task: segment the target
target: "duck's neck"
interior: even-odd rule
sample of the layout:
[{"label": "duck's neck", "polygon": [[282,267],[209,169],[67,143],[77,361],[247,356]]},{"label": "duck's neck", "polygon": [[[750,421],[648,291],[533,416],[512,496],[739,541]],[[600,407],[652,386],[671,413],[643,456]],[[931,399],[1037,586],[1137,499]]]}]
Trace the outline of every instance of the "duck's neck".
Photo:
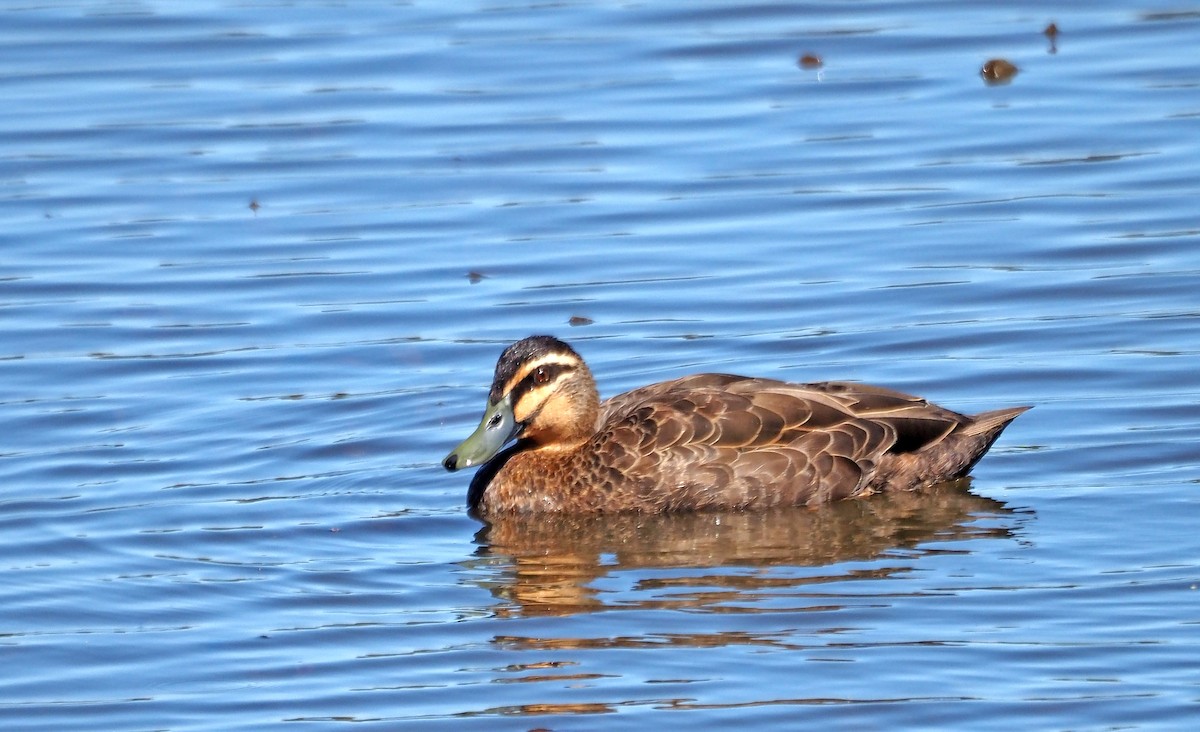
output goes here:
[{"label": "duck's neck", "polygon": [[593,378],[587,367],[581,364],[574,376],[560,387],[541,407],[536,419],[524,432],[522,437],[533,449],[551,452],[576,450],[588,441],[595,434],[600,405],[599,395]]}]

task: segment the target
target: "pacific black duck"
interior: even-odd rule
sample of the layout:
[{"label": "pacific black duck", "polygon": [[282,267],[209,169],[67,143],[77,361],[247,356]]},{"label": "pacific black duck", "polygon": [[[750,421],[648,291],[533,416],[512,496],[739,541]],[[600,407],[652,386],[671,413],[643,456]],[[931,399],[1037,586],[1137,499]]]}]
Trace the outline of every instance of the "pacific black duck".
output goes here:
[{"label": "pacific black duck", "polygon": [[874,386],[843,382],[799,384],[724,374],[699,374],[641,387],[601,402],[591,372],[581,357],[567,344],[550,336],[530,336],[507,347],[499,358],[480,427],[442,461],[448,471],[481,465],[468,491],[468,506],[480,516],[506,512],[660,512],[711,509],[762,509],[786,505],[811,505],[890,490],[912,490],[964,476],[990,447],[1005,427],[1029,407],[1013,407],[968,416],[939,407],[921,398]]}]

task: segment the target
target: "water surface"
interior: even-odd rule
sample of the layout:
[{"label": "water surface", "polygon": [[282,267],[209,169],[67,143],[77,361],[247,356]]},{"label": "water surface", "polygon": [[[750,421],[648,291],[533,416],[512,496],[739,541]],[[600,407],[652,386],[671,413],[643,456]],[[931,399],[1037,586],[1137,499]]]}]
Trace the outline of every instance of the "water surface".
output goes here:
[{"label": "water surface", "polygon": [[[268,728],[643,729],[656,726],[856,729],[1187,729],[1196,717],[1200,563],[1197,436],[1200,431],[1200,178],[1200,64],[1193,54],[1200,11],[1127,3],[752,5],[712,2],[518,4],[30,3],[0,10],[0,219],[0,608],[0,717],[10,729],[259,730]],[[965,411],[1032,404],[967,480],[921,496],[887,496],[808,512],[477,523],[463,509],[468,476],[443,472],[438,461],[475,426],[500,348],[535,331],[564,336],[589,360],[605,396],[658,379],[712,369],[796,380],[850,379],[890,385]],[[1019,67],[1009,84],[987,85],[978,72],[993,57]]]}]

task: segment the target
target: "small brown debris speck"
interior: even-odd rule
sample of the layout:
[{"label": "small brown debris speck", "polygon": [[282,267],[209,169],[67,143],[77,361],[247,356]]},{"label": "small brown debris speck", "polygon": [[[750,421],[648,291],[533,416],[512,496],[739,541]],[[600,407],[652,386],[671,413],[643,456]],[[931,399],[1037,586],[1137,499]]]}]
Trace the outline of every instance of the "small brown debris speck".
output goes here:
[{"label": "small brown debris speck", "polygon": [[252,199],[248,206],[249,209],[256,215],[261,206],[256,200]]},{"label": "small brown debris speck", "polygon": [[1018,68],[1010,62],[1004,59],[997,58],[987,61],[983,66],[980,73],[986,82],[991,85],[1004,84],[1008,83],[1018,74]]},{"label": "small brown debris speck", "polygon": [[477,284],[488,276],[479,272],[473,271],[469,271],[466,276],[470,284]]},{"label": "small brown debris speck", "polygon": [[800,67],[806,69],[815,69],[819,68],[823,65],[823,61],[820,56],[812,53],[805,53],[798,58],[797,65]]},{"label": "small brown debris speck", "polygon": [[1044,35],[1048,38],[1050,45],[1048,51],[1051,55],[1057,53],[1057,38],[1059,33],[1059,29],[1055,23],[1051,22],[1043,31]]},{"label": "small brown debris speck", "polygon": [[594,321],[589,318],[581,316],[571,316],[568,322],[570,326],[583,326],[592,324]]}]

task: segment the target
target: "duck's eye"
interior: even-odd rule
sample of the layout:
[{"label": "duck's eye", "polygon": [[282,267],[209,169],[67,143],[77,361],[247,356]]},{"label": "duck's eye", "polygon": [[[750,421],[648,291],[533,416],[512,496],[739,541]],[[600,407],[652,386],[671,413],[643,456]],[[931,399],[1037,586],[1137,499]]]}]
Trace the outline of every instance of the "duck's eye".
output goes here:
[{"label": "duck's eye", "polygon": [[550,373],[543,367],[538,367],[534,373],[534,380],[535,384],[540,385],[546,384],[550,379]]}]

